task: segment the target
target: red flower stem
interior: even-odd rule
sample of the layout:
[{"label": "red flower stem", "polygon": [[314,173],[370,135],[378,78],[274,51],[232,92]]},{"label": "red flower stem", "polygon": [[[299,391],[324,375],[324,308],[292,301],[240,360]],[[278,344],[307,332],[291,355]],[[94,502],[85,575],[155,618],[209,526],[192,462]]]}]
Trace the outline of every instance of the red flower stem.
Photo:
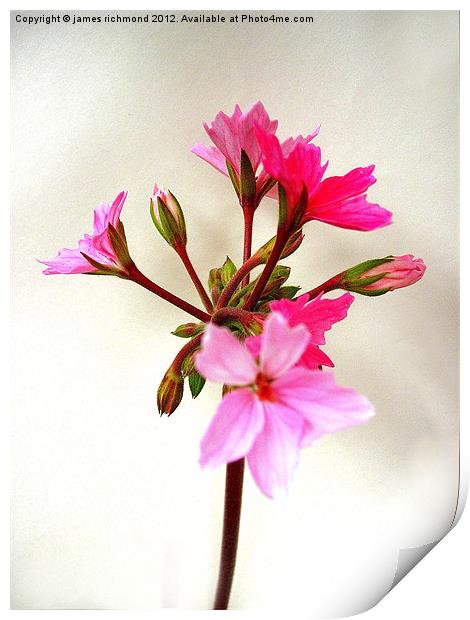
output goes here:
[{"label": "red flower stem", "polygon": [[201,321],[206,322],[210,321],[211,316],[205,312],[196,307],[158,285],[145,276],[134,264],[133,266],[128,268],[128,279],[136,283],[150,291],[193,316]]},{"label": "red flower stem", "polygon": [[195,287],[204,306],[209,313],[212,313],[213,309],[212,303],[206,292],[202,283],[199,278],[189,257],[185,245],[180,247],[176,248],[176,250],[184,265]]},{"label": "red flower stem", "polygon": [[[214,610],[226,610],[228,606],[236,563],[240,523],[243,491],[244,465],[244,458],[226,465],[226,470],[223,527],[218,581],[214,604]],[[254,209],[249,204],[243,209],[244,215],[244,238],[243,265],[227,285],[219,300],[218,307],[222,307],[228,303],[239,283],[245,286],[249,281],[249,273],[258,261],[250,263]],[[240,316],[248,314],[241,310]],[[224,308],[219,312],[224,313]]]},{"label": "red flower stem", "polygon": [[289,234],[282,230],[278,230],[275,243],[273,249],[259,278],[254,288],[244,306],[244,309],[249,310],[253,310],[262,294],[265,287],[275,267],[281,256],[289,237]]},{"label": "red flower stem", "polygon": [[218,581],[213,610],[226,610],[228,607],[236,561],[242,501],[244,469],[244,458],[228,464],[226,470],[224,513],[222,539]]},{"label": "red flower stem", "polygon": [[254,256],[243,263],[239,270],[234,275],[223,290],[216,307],[220,309],[227,306],[230,300],[240,283],[246,279],[248,275],[253,269],[262,264],[262,260]]},{"label": "red flower stem", "polygon": [[239,321],[242,325],[246,326],[253,321],[255,314],[247,311],[246,311],[241,308],[231,307],[225,307],[215,311],[212,317],[212,322],[218,325],[222,325],[228,321],[232,319]]},{"label": "red flower stem", "polygon": [[307,292],[310,300],[314,298],[322,292],[324,293],[341,288],[340,283],[341,278],[342,274],[337,274],[319,286]]}]

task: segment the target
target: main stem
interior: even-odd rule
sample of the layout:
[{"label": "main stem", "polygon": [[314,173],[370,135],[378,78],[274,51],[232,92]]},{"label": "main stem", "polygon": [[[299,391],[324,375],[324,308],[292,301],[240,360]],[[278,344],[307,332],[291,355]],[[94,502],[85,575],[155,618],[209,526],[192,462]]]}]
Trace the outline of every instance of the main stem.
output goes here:
[{"label": "main stem", "polygon": [[226,473],[223,528],[218,583],[214,603],[214,610],[226,610],[228,607],[236,562],[239,532],[243,489],[244,467],[244,458],[226,465]]},{"label": "main stem", "polygon": [[[226,471],[223,526],[218,581],[213,610],[227,610],[229,602],[236,562],[239,535],[243,490],[244,466],[244,458],[227,464]],[[252,235],[254,209],[243,209],[245,222],[244,231],[244,240],[243,263],[247,262],[251,255]],[[243,279],[243,286],[249,283],[249,271]]]}]

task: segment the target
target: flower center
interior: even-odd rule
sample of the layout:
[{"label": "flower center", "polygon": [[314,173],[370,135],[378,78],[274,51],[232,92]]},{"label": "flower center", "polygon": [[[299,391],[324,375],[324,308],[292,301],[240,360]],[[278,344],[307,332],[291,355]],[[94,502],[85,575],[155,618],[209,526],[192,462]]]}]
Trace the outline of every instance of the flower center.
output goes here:
[{"label": "flower center", "polygon": [[274,392],[272,389],[270,381],[263,373],[258,373],[255,382],[254,388],[256,392],[259,399],[263,401],[267,401],[274,402],[276,399]]}]

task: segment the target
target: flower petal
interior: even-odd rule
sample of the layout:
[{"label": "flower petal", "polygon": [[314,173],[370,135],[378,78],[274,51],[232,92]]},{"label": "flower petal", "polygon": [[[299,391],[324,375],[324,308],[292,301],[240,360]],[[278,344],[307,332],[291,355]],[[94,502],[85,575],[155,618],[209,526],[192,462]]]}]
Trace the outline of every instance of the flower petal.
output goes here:
[{"label": "flower petal", "polygon": [[347,199],[321,206],[309,205],[304,216],[304,222],[314,219],[320,221],[342,228],[363,231],[370,231],[390,224],[392,219],[393,214],[389,211],[376,204],[367,202],[365,195]]},{"label": "flower petal", "polygon": [[241,388],[230,393],[223,398],[201,442],[200,451],[200,464],[204,467],[214,467],[237,460],[247,454],[263,427],[264,421],[263,409],[260,402],[251,389]]},{"label": "flower petal", "polygon": [[308,445],[311,441],[325,434],[332,433],[368,421],[374,414],[373,407],[368,400],[353,389],[342,387],[335,384],[333,374],[329,371],[313,371],[298,367],[291,370],[282,377],[272,383],[272,388],[281,403],[304,415],[306,421],[310,423],[310,427],[304,435],[302,446]]},{"label": "flower petal", "polygon": [[207,162],[219,171],[228,177],[228,172],[226,163],[226,159],[219,149],[216,147],[210,146],[206,146],[200,143],[198,143],[191,148],[191,152],[192,152]]},{"label": "flower petal", "polygon": [[304,352],[310,341],[310,335],[306,327],[302,325],[290,327],[286,319],[281,314],[273,312],[264,323],[260,356],[260,367],[262,372],[268,377],[272,379],[280,376],[296,364]]},{"label": "flower petal", "polygon": [[287,491],[294,470],[298,462],[299,452],[303,434],[304,424],[304,418],[281,404],[264,401],[263,405],[265,418],[263,429],[258,435],[247,455],[248,466],[257,485],[264,494],[272,499],[278,490]]},{"label": "flower petal", "polygon": [[208,380],[229,385],[247,385],[254,383],[258,370],[255,360],[246,347],[227,329],[210,323],[202,338],[202,350],[194,356],[197,370]]}]

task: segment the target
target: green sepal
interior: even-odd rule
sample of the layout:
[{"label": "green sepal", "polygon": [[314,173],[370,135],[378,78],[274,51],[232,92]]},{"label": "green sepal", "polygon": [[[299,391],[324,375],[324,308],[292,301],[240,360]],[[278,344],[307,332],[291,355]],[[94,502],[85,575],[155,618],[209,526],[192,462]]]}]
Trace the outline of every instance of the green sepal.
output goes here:
[{"label": "green sepal", "polygon": [[357,288],[362,288],[368,286],[377,282],[387,276],[389,272],[383,272],[372,276],[360,278],[356,280],[346,280],[345,287],[349,290],[354,290]]},{"label": "green sepal", "polygon": [[227,170],[233,186],[236,192],[238,197],[240,197],[240,185],[238,177],[235,170],[229,161],[230,160],[226,160],[226,162]]},{"label": "green sepal", "polygon": [[251,162],[246,152],[242,148],[241,153],[240,178],[240,198],[251,200],[256,194],[256,179]]},{"label": "green sepal", "polygon": [[121,276],[122,272],[116,267],[112,267],[112,266],[100,263],[85,253],[84,252],[80,252],[85,259],[94,267],[98,270],[95,272],[87,272],[87,275],[114,275]]},{"label": "green sepal", "polygon": [[353,292],[359,294],[372,297],[379,296],[380,296],[392,290],[390,287],[389,288],[376,290],[370,290],[359,288],[355,288]]},{"label": "green sepal", "polygon": [[288,204],[286,192],[281,184],[278,185],[279,201],[279,218],[278,227],[283,228],[287,225],[288,219]]},{"label": "green sepal", "polygon": [[[126,240],[124,236],[117,231],[112,224],[108,224],[107,234],[116,256],[123,267],[126,267],[133,263],[129,253]],[[124,231],[123,227],[121,222],[121,230]]]},{"label": "green sepal", "polygon": [[200,375],[197,371],[194,371],[188,375],[188,381],[193,400],[199,395],[203,388],[206,382],[205,378]]},{"label": "green sepal", "polygon": [[289,299],[293,299],[298,292],[301,288],[300,286],[296,286],[292,285],[290,286],[282,286],[279,290],[279,297],[282,298]]},{"label": "green sepal", "polygon": [[226,260],[220,269],[220,274],[222,285],[225,287],[233,276],[236,273],[237,269],[235,265],[231,259],[227,256]]},{"label": "green sepal", "polygon": [[383,258],[377,259],[373,259],[365,261],[349,269],[344,272],[344,276],[349,280],[353,280],[357,278],[363,274],[371,269],[393,260],[393,256],[389,255],[389,256]]},{"label": "green sepal", "polygon": [[297,230],[301,224],[306,209],[308,204],[308,191],[304,183],[302,185],[302,191],[300,196],[299,201],[295,209],[295,212],[293,220],[291,224],[291,230]]}]

